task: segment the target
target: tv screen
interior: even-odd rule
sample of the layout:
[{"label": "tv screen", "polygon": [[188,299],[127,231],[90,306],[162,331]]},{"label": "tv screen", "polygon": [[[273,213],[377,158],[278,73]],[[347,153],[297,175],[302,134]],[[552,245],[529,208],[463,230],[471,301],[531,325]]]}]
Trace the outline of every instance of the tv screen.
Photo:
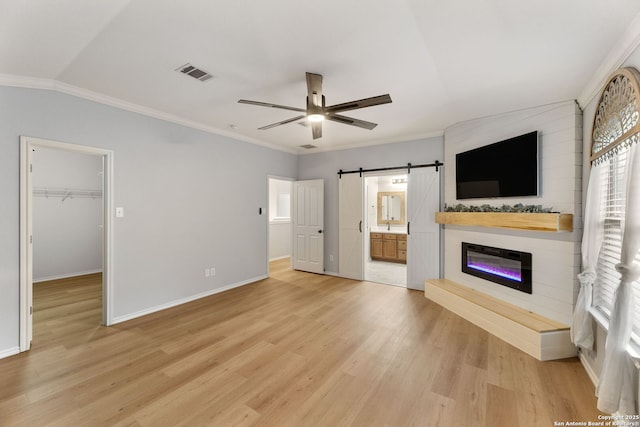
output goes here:
[{"label": "tv screen", "polygon": [[456,156],[456,199],[511,197],[534,196],[539,195],[538,174],[539,170],[538,131],[529,133],[458,154]]}]

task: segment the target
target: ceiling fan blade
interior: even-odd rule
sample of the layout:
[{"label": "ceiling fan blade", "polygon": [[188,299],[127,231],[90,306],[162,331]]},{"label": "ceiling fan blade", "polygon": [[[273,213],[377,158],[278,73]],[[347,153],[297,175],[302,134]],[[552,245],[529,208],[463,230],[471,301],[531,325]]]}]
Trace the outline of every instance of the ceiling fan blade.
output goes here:
[{"label": "ceiling fan blade", "polygon": [[306,112],[306,110],[301,108],[292,107],[286,106],[270,103],[255,101],[241,99],[237,102],[240,103],[254,105],[274,108],[283,109],[300,112]]},{"label": "ceiling fan blade", "polygon": [[305,115],[301,115],[293,118],[282,121],[268,125],[258,128],[260,130],[264,130],[272,128],[281,125],[293,122],[302,119],[306,117]]},{"label": "ceiling fan blade", "polygon": [[308,105],[319,107],[323,107],[322,84],[323,79],[322,75],[306,72],[306,76],[308,92]]},{"label": "ceiling fan blade", "polygon": [[348,102],[326,107],[326,111],[332,113],[340,112],[357,109],[369,107],[393,102],[389,94],[382,95],[368,98],[360,100]]},{"label": "ceiling fan blade", "polygon": [[313,122],[311,123],[313,139],[317,139],[322,137],[322,122]]},{"label": "ceiling fan blade", "polygon": [[377,126],[377,124],[370,122],[345,116],[334,114],[326,114],[326,119],[345,124],[360,127],[366,129],[371,130]]}]

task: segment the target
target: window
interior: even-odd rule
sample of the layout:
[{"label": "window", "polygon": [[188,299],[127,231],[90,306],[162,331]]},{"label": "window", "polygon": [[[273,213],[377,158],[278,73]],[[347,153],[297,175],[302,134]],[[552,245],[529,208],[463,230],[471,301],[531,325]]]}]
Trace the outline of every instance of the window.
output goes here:
[{"label": "window", "polygon": [[[594,307],[608,319],[611,314],[614,293],[620,282],[620,275],[616,270],[616,264],[620,263],[622,238],[622,227],[625,217],[625,207],[626,195],[624,191],[624,171],[627,161],[627,150],[622,150],[599,167],[605,167],[606,171],[603,175],[602,191],[600,195],[602,199],[601,217],[604,222],[603,240],[599,255],[596,269],[597,278],[594,284],[593,301]],[[633,333],[640,338],[640,295],[640,283],[636,280],[633,285],[636,289],[635,314]],[[640,263],[640,255],[636,255],[636,260]]]},{"label": "window", "polygon": [[286,220],[290,220],[290,192],[278,192],[277,210],[275,219]]},{"label": "window", "polygon": [[[625,171],[628,165],[629,147],[638,142],[640,122],[636,96],[634,75],[621,73],[610,82],[600,102],[594,123],[592,155],[591,159],[595,167],[603,168],[600,195],[600,210],[599,217],[600,225],[603,229],[603,239],[596,266],[596,279],[593,286],[593,307],[606,318],[610,318],[614,302],[614,294],[620,283],[620,274],[615,267],[621,261],[622,235],[626,215],[632,214],[625,211],[627,192]],[[632,284],[635,290],[633,334],[635,341],[640,341],[640,284],[637,280]],[[636,262],[640,262],[640,255],[636,254]]]},{"label": "window", "polygon": [[272,178],[269,178],[269,219],[270,223],[289,223],[291,220],[291,203],[292,181]]}]

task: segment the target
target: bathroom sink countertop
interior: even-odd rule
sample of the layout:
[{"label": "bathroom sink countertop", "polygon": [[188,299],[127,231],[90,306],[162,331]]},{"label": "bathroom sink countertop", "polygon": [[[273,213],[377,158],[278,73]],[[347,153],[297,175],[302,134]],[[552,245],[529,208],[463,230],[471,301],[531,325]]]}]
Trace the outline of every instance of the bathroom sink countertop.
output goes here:
[{"label": "bathroom sink countertop", "polygon": [[370,229],[370,232],[375,233],[399,234],[407,234],[407,233],[406,229],[395,229],[387,230],[386,228],[382,227],[380,228],[374,228]]}]

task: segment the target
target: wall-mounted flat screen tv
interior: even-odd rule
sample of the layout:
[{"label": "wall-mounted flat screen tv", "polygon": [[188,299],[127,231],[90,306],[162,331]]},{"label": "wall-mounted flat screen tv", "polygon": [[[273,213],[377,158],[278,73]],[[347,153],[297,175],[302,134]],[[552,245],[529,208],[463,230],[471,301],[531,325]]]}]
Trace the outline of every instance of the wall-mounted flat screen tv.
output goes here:
[{"label": "wall-mounted flat screen tv", "polygon": [[535,131],[458,154],[456,154],[456,199],[462,199],[535,196],[539,195],[539,133]]}]

